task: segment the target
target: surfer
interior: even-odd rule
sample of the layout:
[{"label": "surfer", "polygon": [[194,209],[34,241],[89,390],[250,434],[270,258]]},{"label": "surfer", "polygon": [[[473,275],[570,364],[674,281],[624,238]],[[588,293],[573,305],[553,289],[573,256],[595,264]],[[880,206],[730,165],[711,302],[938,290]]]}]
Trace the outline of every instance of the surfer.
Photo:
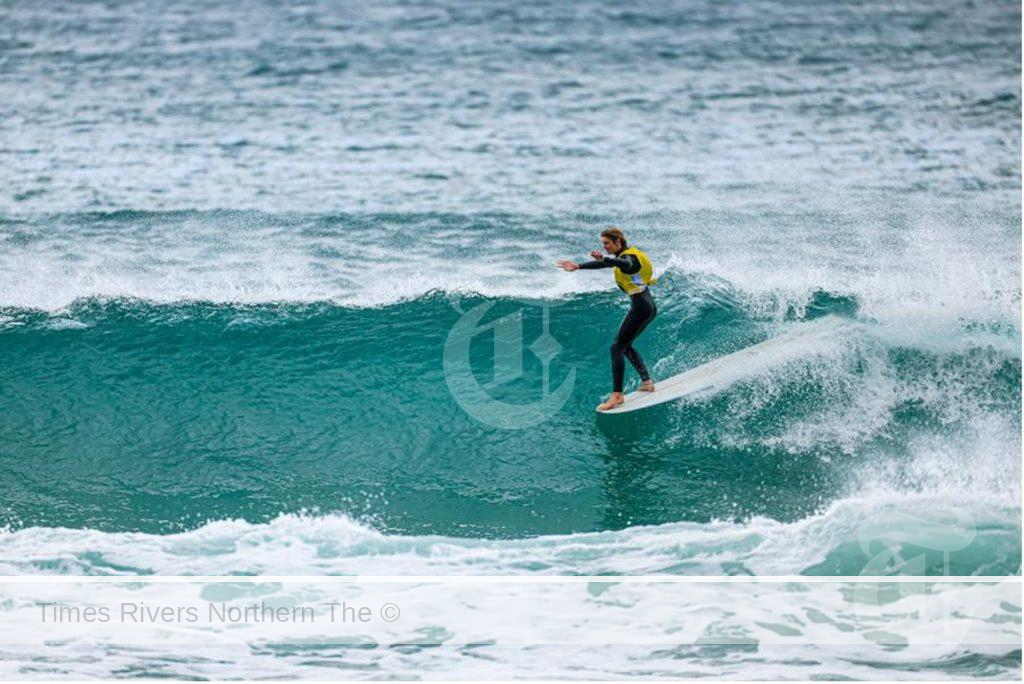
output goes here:
[{"label": "surfer", "polygon": [[638,391],[654,392],[655,387],[640,356],[634,348],[633,343],[657,314],[657,309],[647,286],[656,283],[651,262],[645,253],[635,247],[629,247],[622,231],[615,227],[610,227],[600,233],[604,254],[598,250],[591,251],[592,261],[581,263],[565,260],[556,262],[559,267],[566,271],[612,268],[615,282],[630,298],[630,308],[622,322],[611,348],[611,358],[613,390],[608,399],[597,407],[600,412],[624,404],[623,386],[625,365],[624,359],[628,359],[639,374],[642,382]]}]

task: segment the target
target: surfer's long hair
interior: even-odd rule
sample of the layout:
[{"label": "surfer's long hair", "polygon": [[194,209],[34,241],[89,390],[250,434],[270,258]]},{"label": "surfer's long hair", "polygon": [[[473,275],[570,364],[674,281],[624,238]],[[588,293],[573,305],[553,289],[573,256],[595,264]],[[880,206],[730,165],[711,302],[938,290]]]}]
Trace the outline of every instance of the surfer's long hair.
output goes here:
[{"label": "surfer's long hair", "polygon": [[624,233],[618,227],[610,226],[601,232],[599,236],[608,238],[620,244],[622,249],[626,249],[628,246]]}]

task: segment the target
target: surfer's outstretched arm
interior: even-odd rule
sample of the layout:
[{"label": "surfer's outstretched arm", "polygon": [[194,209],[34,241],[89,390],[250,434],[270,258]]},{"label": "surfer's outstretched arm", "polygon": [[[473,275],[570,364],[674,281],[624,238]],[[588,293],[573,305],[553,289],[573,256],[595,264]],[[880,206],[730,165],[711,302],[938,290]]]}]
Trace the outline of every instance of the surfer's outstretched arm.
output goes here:
[{"label": "surfer's outstretched arm", "polygon": [[602,258],[580,263],[563,260],[556,263],[565,270],[590,270],[617,267],[629,276],[638,272],[641,266],[638,259],[632,255],[627,255],[624,257],[617,257],[605,256]]},{"label": "surfer's outstretched arm", "polygon": [[[604,256],[601,262],[602,266],[595,266],[591,268],[610,267],[617,267],[623,272],[628,275],[632,275],[640,271],[641,266],[639,260],[630,253],[623,257]],[[581,264],[580,268],[587,268]]]}]

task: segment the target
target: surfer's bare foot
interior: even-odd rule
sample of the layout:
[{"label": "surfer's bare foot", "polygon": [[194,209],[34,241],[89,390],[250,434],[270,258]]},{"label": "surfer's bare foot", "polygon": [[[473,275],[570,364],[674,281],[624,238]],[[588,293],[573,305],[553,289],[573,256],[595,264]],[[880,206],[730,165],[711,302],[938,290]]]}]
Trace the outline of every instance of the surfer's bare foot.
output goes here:
[{"label": "surfer's bare foot", "polygon": [[649,380],[644,380],[638,388],[638,391],[649,392],[655,392],[655,386],[653,381]]},{"label": "surfer's bare foot", "polygon": [[612,392],[608,399],[597,407],[597,410],[604,411],[614,408],[624,403],[624,396],[622,392]]}]

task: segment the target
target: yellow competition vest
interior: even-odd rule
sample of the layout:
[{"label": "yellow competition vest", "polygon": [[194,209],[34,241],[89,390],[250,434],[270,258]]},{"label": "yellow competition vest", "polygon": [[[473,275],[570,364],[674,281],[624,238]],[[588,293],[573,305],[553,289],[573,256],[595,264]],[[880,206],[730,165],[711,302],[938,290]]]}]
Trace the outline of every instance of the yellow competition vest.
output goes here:
[{"label": "yellow competition vest", "polygon": [[658,280],[653,277],[653,268],[650,260],[645,253],[635,247],[631,247],[620,252],[617,256],[633,255],[640,261],[640,269],[637,273],[629,275],[621,271],[618,267],[614,267],[613,272],[615,281],[619,288],[630,295],[640,292],[645,286],[656,284]]}]

